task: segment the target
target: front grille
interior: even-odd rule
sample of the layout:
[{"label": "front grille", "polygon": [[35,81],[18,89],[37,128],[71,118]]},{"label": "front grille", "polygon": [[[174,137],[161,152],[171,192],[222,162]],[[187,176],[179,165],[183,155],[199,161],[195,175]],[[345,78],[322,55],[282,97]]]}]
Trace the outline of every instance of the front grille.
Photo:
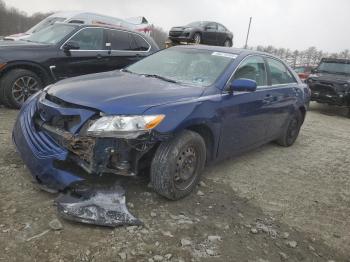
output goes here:
[{"label": "front grille", "polygon": [[330,85],[320,84],[313,84],[315,85],[310,85],[310,88],[312,92],[318,92],[322,94],[328,94],[333,95],[337,94],[336,90]]},{"label": "front grille", "polygon": [[175,37],[177,37],[181,35],[182,33],[182,31],[170,31],[169,35]]},{"label": "front grille", "polygon": [[23,113],[21,113],[20,119],[21,127],[28,143],[30,144],[34,154],[39,158],[47,158],[61,154],[65,152],[53,139],[44,133],[35,129],[34,123],[33,119],[36,111],[36,104],[32,102],[28,104]]}]

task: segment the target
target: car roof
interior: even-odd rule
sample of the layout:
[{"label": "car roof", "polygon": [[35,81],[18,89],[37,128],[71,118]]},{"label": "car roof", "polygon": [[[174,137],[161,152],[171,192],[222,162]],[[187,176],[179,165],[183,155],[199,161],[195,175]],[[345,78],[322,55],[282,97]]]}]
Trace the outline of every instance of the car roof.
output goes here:
[{"label": "car roof", "polygon": [[57,22],[54,24],[60,24],[69,25],[76,26],[74,27],[81,29],[79,28],[94,27],[103,28],[114,29],[118,29],[135,33],[141,34],[141,33],[137,31],[126,27],[115,25],[111,25],[105,24],[107,25],[101,24],[89,24],[71,23]]},{"label": "car roof", "polygon": [[278,59],[278,58],[270,54],[263,52],[252,50],[240,48],[225,47],[219,46],[198,45],[197,45],[178,45],[171,48],[178,48],[191,49],[206,50],[216,52],[222,52],[240,55],[248,55],[255,54],[264,55],[276,58]]}]

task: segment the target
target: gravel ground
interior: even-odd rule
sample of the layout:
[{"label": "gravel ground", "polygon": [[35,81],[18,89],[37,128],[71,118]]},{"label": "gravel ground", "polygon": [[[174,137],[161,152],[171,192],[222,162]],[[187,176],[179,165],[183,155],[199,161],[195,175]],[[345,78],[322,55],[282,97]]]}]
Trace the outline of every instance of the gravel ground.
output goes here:
[{"label": "gravel ground", "polygon": [[27,170],[15,152],[11,140],[11,130],[17,111],[0,108],[0,261],[196,261],[350,261],[350,120],[345,117],[345,110],[317,104],[312,104],[299,138],[292,148],[282,148],[272,143],[233,159],[208,167],[203,177],[203,182],[191,196],[176,202],[168,201],[153,193],[146,178],[138,179],[129,183],[127,197],[130,211],[140,218],[146,224],[140,227],[121,227],[114,229],[90,226],[64,221],[58,217],[53,202],[56,196],[39,190],[33,182]]}]

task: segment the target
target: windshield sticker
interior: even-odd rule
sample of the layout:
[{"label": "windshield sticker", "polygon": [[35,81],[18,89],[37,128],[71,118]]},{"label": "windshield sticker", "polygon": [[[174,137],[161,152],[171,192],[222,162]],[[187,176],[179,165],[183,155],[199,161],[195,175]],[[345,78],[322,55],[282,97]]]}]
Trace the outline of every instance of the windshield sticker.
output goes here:
[{"label": "windshield sticker", "polygon": [[213,52],[211,55],[217,56],[226,57],[233,59],[237,58],[238,55],[236,54],[227,53],[219,52]]}]

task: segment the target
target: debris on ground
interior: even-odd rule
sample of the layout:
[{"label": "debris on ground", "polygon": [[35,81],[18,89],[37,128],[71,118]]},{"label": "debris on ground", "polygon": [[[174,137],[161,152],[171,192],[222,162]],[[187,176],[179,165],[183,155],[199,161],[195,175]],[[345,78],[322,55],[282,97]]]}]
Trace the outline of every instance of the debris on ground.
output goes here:
[{"label": "debris on ground", "polygon": [[133,216],[127,209],[126,204],[125,189],[119,184],[109,187],[95,187],[89,186],[82,184],[84,185],[75,185],[75,187],[70,189],[67,193],[60,195],[55,201],[60,216],[66,219],[78,222],[103,226],[115,227],[122,225],[142,225],[141,221]]},{"label": "debris on ground", "polygon": [[50,224],[48,224],[51,229],[55,230],[59,230],[63,229],[63,225],[61,223],[58,219],[53,219],[53,220],[48,223]]}]

